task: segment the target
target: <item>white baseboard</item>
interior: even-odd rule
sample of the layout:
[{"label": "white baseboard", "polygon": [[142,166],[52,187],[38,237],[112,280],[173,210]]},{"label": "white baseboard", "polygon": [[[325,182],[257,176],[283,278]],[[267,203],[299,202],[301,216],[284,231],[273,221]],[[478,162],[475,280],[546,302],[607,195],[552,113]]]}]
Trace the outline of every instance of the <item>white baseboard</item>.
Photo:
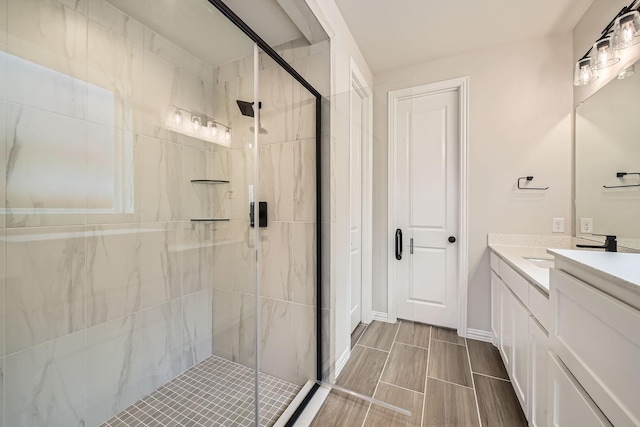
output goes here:
[{"label": "white baseboard", "polygon": [[372,319],[378,321],[384,322],[388,322],[388,314],[383,312],[372,311]]},{"label": "white baseboard", "polygon": [[335,378],[337,378],[346,364],[350,357],[351,352],[349,347],[345,349],[345,350],[337,360],[336,362],[335,369]]},{"label": "white baseboard", "polygon": [[493,343],[493,336],[491,332],[482,330],[467,328],[467,334],[466,338],[474,339],[475,340]]}]

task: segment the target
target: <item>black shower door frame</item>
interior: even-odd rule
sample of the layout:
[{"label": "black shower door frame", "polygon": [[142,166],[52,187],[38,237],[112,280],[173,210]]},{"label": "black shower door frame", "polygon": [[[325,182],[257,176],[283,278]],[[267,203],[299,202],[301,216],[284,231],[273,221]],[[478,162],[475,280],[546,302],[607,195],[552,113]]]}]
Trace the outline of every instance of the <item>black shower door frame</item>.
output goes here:
[{"label": "black shower door frame", "polygon": [[286,424],[286,427],[292,426],[304,410],[307,405],[319,388],[319,382],[323,381],[322,364],[322,285],[322,231],[321,214],[322,210],[321,153],[322,136],[321,132],[322,126],[322,95],[250,27],[221,0],[207,0],[254,42],[262,50],[315,97],[316,127],[315,131],[316,145],[316,163],[315,167],[316,185],[316,380],[317,380]]}]

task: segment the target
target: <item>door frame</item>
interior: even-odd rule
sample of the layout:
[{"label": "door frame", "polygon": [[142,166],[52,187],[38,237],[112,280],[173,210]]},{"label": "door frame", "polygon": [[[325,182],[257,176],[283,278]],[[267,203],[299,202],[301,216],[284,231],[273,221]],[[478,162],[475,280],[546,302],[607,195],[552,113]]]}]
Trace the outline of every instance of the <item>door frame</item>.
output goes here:
[{"label": "door frame", "polygon": [[[366,84],[366,80],[353,59],[350,57],[350,80],[349,105],[351,106],[353,96],[357,95],[361,97],[363,115],[361,124],[362,130],[361,135],[362,139],[361,154],[362,161],[361,170],[361,242],[362,270],[361,279],[362,283],[361,302],[361,318],[363,323],[370,323],[372,319],[372,238],[372,203],[373,191],[372,186],[373,176],[372,172],[373,160],[373,137],[372,133],[373,115],[373,94],[371,88]],[[351,263],[349,263],[349,289],[347,293],[347,304],[348,326],[351,321]],[[349,117],[349,143],[351,147],[351,126],[354,121]],[[349,215],[349,230],[351,230],[351,220]],[[351,162],[349,161],[349,172],[351,172]]]},{"label": "door frame", "polygon": [[[469,77],[464,77],[450,80],[391,91],[388,95],[388,228],[388,248],[394,247],[394,229],[396,222],[394,210],[396,195],[394,181],[396,174],[395,162],[396,136],[396,119],[398,102],[402,100],[454,90],[458,90],[460,128],[459,133],[460,138],[459,145],[459,206],[458,210],[459,220],[458,256],[457,313],[458,322],[457,331],[460,336],[466,337],[467,331],[467,300],[468,278],[468,162],[469,149],[468,142],[469,108]],[[396,261],[393,251],[389,248],[388,257],[388,322],[396,322],[396,285],[394,280],[396,272]]]}]

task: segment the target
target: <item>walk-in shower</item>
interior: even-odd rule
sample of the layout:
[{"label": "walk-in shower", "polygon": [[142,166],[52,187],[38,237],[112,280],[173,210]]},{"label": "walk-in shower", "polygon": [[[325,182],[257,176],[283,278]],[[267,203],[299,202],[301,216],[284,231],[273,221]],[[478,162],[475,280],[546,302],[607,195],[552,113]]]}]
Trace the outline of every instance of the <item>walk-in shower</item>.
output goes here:
[{"label": "walk-in shower", "polygon": [[[259,37],[217,0],[0,0],[0,142],[2,146],[0,261],[0,427],[191,426],[274,425],[308,381],[318,376],[319,223],[318,214],[319,92],[303,77],[328,63],[328,40],[307,40],[283,11],[273,14],[273,28],[286,29]],[[268,227],[250,227],[249,206],[267,201]],[[256,9],[279,7],[276,1],[258,1]],[[235,100],[244,100],[253,114],[241,110]]]}]

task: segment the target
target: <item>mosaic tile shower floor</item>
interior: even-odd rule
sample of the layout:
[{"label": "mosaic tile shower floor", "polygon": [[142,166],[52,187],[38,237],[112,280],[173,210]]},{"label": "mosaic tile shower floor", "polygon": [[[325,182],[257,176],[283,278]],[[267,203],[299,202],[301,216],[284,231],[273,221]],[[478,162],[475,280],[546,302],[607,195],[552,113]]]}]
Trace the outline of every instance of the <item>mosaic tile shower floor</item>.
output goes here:
[{"label": "mosaic tile shower floor", "polygon": [[[182,374],[105,422],[99,427],[181,427],[224,426],[255,427],[254,410],[255,397],[254,392],[254,370],[219,357],[212,356]],[[267,374],[260,374],[260,426],[272,426],[302,388]]]}]

